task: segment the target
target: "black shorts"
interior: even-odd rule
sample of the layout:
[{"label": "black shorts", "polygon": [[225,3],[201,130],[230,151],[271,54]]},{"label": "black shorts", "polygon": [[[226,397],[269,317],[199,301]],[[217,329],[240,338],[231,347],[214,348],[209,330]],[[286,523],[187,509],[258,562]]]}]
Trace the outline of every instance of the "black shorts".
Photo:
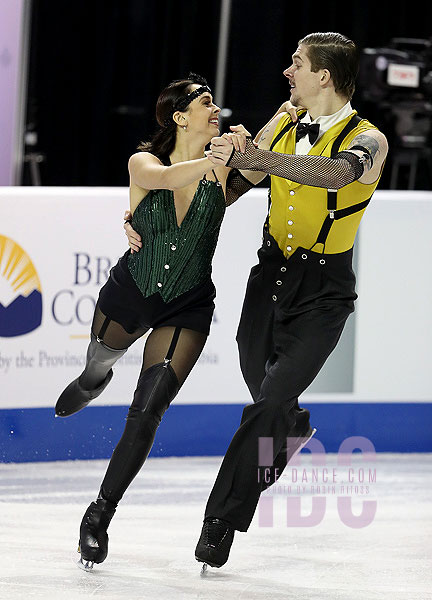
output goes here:
[{"label": "black shorts", "polygon": [[214,310],[215,287],[210,277],[203,282],[169,302],[165,302],[157,291],[149,297],[144,297],[133,279],[128,268],[127,259],[130,253],[130,249],[121,257],[116,265],[111,269],[109,278],[104,286],[100,290],[98,302],[101,311],[112,320],[117,322],[129,333],[133,333],[140,329],[147,329],[165,326],[172,326],[188,328],[208,335]]}]

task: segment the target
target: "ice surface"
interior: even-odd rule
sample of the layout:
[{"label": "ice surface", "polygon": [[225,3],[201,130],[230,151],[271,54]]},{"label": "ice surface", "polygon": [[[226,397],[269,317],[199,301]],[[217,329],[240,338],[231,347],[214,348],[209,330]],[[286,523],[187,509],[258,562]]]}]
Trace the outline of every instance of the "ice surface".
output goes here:
[{"label": "ice surface", "polygon": [[[194,560],[194,549],[199,536],[206,499],[220,463],[221,458],[155,458],[149,460],[126,494],[110,526],[110,551],[107,560],[88,574],[76,566],[79,523],[87,506],[95,497],[106,467],[106,461],[80,461],[0,465],[0,599],[42,598],[53,600],[88,598],[178,600],[284,599],[309,600],[432,600],[431,533],[432,454],[379,454],[375,465],[377,481],[370,483],[369,496],[353,496],[353,513],[360,514],[362,500],[377,499],[377,514],[369,526],[355,529],[344,525],[339,518],[335,493],[326,492],[326,513],[320,524],[312,527],[286,527],[286,503],[292,470],[280,483],[279,493],[267,491],[266,498],[273,497],[273,527],[260,527],[257,513],[248,533],[236,533],[229,561],[222,569],[208,569],[206,576],[200,577],[200,565]],[[302,501],[303,514],[310,512],[312,492],[307,484]],[[338,467],[336,455],[327,455],[327,468]],[[308,454],[296,471],[312,468]]]}]

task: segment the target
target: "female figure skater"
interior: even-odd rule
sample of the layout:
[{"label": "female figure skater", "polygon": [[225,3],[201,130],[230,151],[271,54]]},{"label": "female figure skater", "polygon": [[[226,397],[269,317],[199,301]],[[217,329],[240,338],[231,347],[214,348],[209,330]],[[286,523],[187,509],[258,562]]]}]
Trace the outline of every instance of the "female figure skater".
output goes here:
[{"label": "female figure skater", "polygon": [[156,107],[156,117],[160,128],[150,142],[141,145],[129,161],[130,183],[130,204],[133,226],[144,242],[139,253],[132,253],[128,250],[111,271],[109,279],[100,292],[93,319],[85,369],[62,393],[56,404],[56,415],[65,417],[77,412],[102,393],[112,377],[112,366],[138,338],[152,328],[145,345],[142,367],[122,437],[114,451],[97,498],[88,508],[81,522],[79,544],[80,566],[87,570],[104,561],[108,550],[107,528],[123,495],[147,458],[163,415],[199,357],[209,332],[214,306],[215,289],[211,277],[211,264],[225,208],[253,186],[253,177],[262,178],[261,174],[253,174],[251,182],[235,170],[214,165],[205,155],[205,147],[218,132],[218,114],[221,110],[213,102],[210,89],[202,78],[191,73],[187,79],[174,81],[160,93]]}]

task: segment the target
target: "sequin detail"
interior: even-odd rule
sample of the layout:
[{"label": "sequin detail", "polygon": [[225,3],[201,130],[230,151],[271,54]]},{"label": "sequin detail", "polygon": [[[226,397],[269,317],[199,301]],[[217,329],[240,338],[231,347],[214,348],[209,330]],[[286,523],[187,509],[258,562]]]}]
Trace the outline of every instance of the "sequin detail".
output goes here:
[{"label": "sequin detail", "polygon": [[169,190],[153,190],[143,199],[134,212],[132,226],[141,235],[143,246],[139,251],[128,256],[128,267],[134,281],[145,298],[158,291],[165,302],[169,302],[203,282],[211,273],[211,264],[225,210],[225,199],[222,188],[218,183],[204,179],[199,184],[186,214],[180,226],[177,223],[173,193]]}]

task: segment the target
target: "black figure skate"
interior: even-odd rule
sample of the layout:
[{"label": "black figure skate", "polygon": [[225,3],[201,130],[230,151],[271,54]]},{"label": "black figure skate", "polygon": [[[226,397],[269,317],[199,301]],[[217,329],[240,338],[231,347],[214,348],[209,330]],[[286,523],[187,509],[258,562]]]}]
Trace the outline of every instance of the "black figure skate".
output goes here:
[{"label": "black figure skate", "polygon": [[195,557],[197,561],[203,563],[202,574],[206,571],[207,565],[218,568],[224,565],[228,559],[230,550],[234,537],[234,530],[228,522],[217,518],[207,517],[204,522],[200,538],[195,551]]},{"label": "black figure skate", "polygon": [[91,571],[93,567],[94,563],[100,564],[106,559],[108,552],[108,538],[107,529],[114,514],[116,509],[116,505],[104,499],[99,497],[96,501],[91,503],[83,517],[80,528],[80,536],[78,550],[82,555],[77,565],[84,570]]}]

